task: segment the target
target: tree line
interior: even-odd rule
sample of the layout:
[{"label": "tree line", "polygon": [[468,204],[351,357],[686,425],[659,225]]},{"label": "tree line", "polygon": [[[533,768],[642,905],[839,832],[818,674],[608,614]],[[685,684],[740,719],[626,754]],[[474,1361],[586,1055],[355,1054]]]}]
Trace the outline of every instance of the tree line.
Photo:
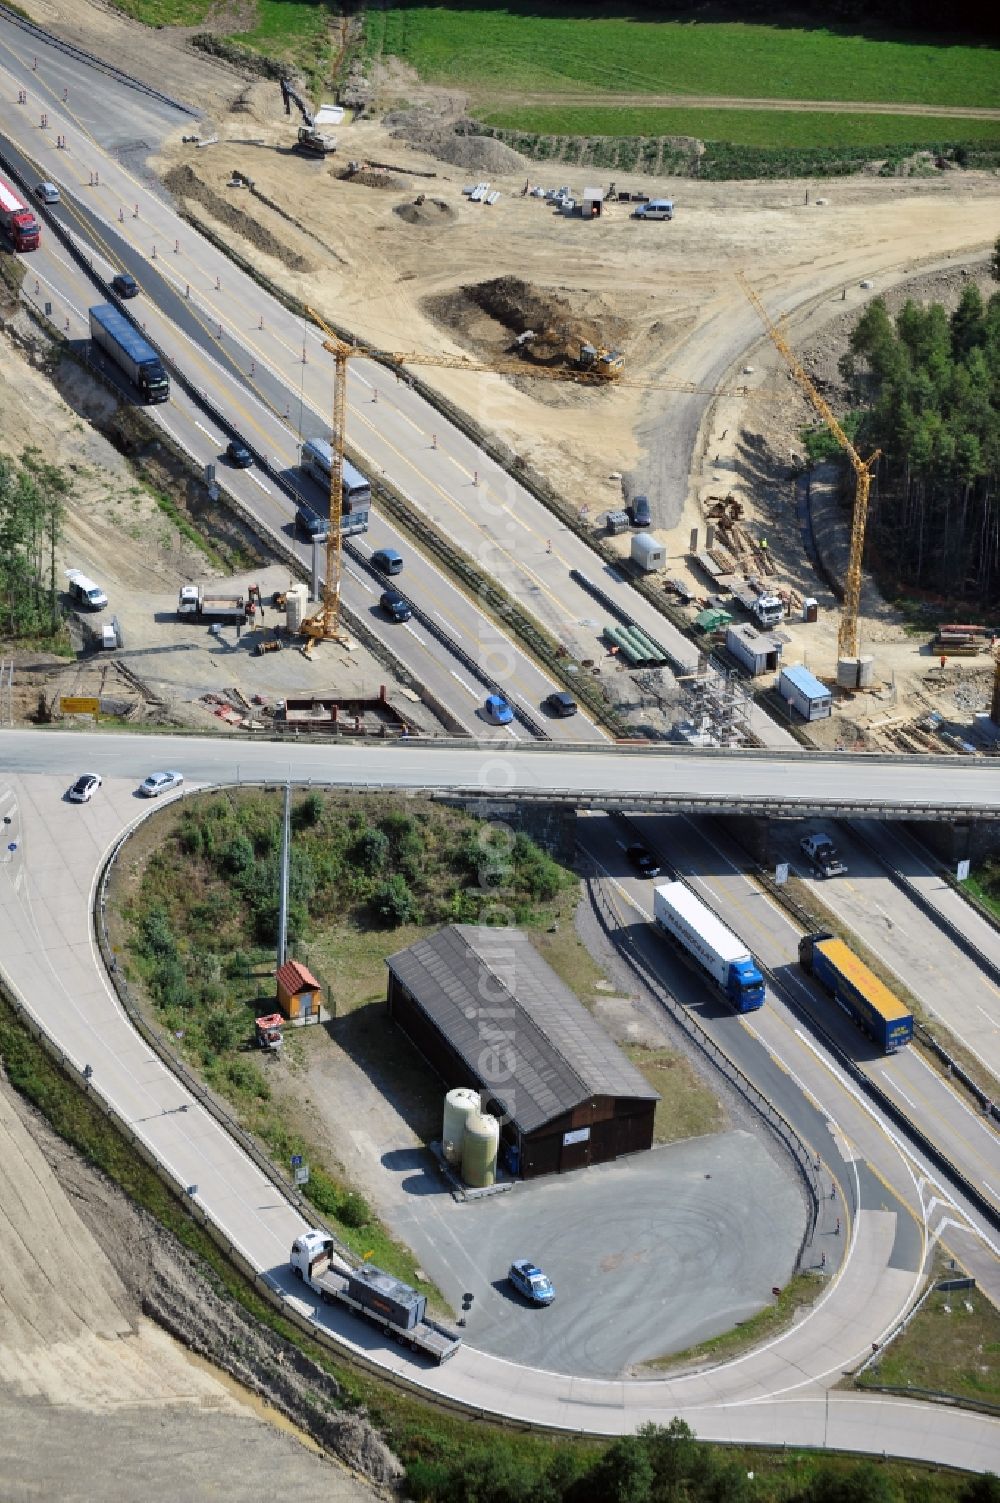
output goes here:
[{"label": "tree line", "polygon": [[0,636],[12,640],[55,634],[59,626],[60,613],[56,574],[56,551],[60,540],[64,510],[63,499],[70,486],[59,468],[44,461],[37,450],[25,449],[18,462],[0,454]]},{"label": "tree line", "polygon": [[888,594],[911,588],[981,612],[995,611],[1000,601],[1000,291],[985,301],[976,285],[969,282],[951,316],[939,302],[924,307],[909,300],[893,321],[882,299],[874,299],[859,319],[840,367],[851,388],[854,407],[848,427],[862,456],[881,450],[872,488],[867,540],[869,564]]},{"label": "tree line", "polygon": [[[833,26],[872,34],[889,27],[911,32],[926,31],[940,36],[955,32],[972,33],[982,37],[995,37],[1000,30],[995,11],[976,0],[953,0],[945,12],[936,0],[800,0],[793,6],[776,6],[772,0],[723,0],[710,6],[692,4],[690,0],[638,0],[636,12],[653,12],[667,17],[735,20],[804,26]],[[576,3],[570,7],[576,15],[591,11],[598,15],[603,7]]]}]

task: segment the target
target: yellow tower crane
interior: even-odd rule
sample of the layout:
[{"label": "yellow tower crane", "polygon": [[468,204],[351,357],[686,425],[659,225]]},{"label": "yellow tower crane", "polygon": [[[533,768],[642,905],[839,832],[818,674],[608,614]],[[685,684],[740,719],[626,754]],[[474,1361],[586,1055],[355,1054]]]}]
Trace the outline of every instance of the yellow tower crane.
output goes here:
[{"label": "yellow tower crane", "polygon": [[853,508],[849,558],[838,638],[838,679],[840,675],[840,663],[856,665],[859,657],[859,616],[863,557],[872,470],[882,451],[876,450],[865,461],[861,458],[831,409],[803,368],[756,292],[742,273],[736,274],[747,297],[758,313],[771,340],[786,362],[794,378],[849,458],[856,476],[855,500]]},{"label": "yellow tower crane", "polygon": [[341,519],[348,363],[354,357],[376,358],[396,369],[414,365],[460,370],[475,374],[515,375],[544,380],[567,381],[582,385],[605,388],[612,382],[617,387],[666,389],[686,393],[717,395],[745,395],[747,388],[705,388],[686,382],[629,379],[608,375],[592,368],[573,370],[532,365],[518,360],[484,362],[448,355],[381,351],[342,340],[314,309],[307,308],[307,313],[326,336],[322,347],[334,357],[329,524],[327,535],[326,566],[323,594],[319,609],[302,623],[302,631],[312,639],[345,643],[348,638],[340,623],[340,604],[342,569]]}]

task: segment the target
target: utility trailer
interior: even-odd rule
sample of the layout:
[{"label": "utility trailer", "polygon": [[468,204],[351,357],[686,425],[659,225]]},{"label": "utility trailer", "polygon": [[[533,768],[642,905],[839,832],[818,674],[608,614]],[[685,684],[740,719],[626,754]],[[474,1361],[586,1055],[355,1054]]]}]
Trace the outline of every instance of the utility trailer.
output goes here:
[{"label": "utility trailer", "polygon": [[455,1354],[461,1343],[461,1337],[455,1332],[426,1316],[426,1297],[387,1272],[366,1263],[354,1269],[335,1251],[332,1237],[318,1229],[312,1229],[297,1237],[291,1249],[290,1264],[294,1275],[319,1294],[324,1302],[341,1304],[381,1328],[394,1339],[440,1364]]}]

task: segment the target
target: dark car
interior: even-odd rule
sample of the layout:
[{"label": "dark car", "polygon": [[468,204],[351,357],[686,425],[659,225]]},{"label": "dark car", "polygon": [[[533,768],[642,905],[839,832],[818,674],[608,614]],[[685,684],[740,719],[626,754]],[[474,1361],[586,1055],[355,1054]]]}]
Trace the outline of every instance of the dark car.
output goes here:
[{"label": "dark car", "polygon": [[412,610],[409,604],[400,593],[394,590],[387,590],[380,596],[380,606],[393,621],[400,622],[408,621],[412,615]]},{"label": "dark car", "polygon": [[113,276],[111,285],[114,292],[123,299],[133,298],[139,294],[139,286],[134,277],[127,273],[120,273]]},{"label": "dark car", "polygon": [[547,709],[555,716],[565,718],[576,714],[578,710],[578,704],[571,694],[565,691],[553,691],[543,702],[543,707]]},{"label": "dark car", "polygon": [[302,504],[297,507],[296,518],[296,531],[303,535],[311,541],[322,543],[326,541],[329,528],[328,522],[308,506]]},{"label": "dark car", "polygon": [[628,846],[625,852],[626,857],[638,874],[644,877],[654,878],[660,875],[662,869],[660,863],[648,847],[638,841]]},{"label": "dark car", "polygon": [[633,497],[629,510],[633,527],[642,528],[649,527],[651,523],[651,512],[649,500],[644,494]]},{"label": "dark car", "polygon": [[400,573],[403,567],[403,559],[399,552],[392,548],[382,548],[373,552],[371,556],[371,564],[378,571],[391,576]]},{"label": "dark car", "polygon": [[253,456],[247,447],[237,440],[231,440],[228,444],[226,450],[226,458],[231,465],[237,468],[250,468],[253,464]]}]

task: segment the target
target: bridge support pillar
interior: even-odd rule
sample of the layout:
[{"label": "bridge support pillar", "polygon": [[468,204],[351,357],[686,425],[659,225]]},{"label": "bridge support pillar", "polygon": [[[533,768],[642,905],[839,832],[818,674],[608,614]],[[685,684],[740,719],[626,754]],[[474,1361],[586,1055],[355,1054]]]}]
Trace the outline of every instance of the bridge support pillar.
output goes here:
[{"label": "bridge support pillar", "polygon": [[772,822],[768,817],[755,815],[717,815],[718,822],[753,859],[765,867],[771,866],[770,847],[770,833]]},{"label": "bridge support pillar", "polygon": [[914,835],[933,852],[947,866],[955,866],[959,860],[969,859],[975,862],[989,855],[1000,853],[1000,822],[976,819],[954,823],[939,821],[913,822],[910,826]]}]

